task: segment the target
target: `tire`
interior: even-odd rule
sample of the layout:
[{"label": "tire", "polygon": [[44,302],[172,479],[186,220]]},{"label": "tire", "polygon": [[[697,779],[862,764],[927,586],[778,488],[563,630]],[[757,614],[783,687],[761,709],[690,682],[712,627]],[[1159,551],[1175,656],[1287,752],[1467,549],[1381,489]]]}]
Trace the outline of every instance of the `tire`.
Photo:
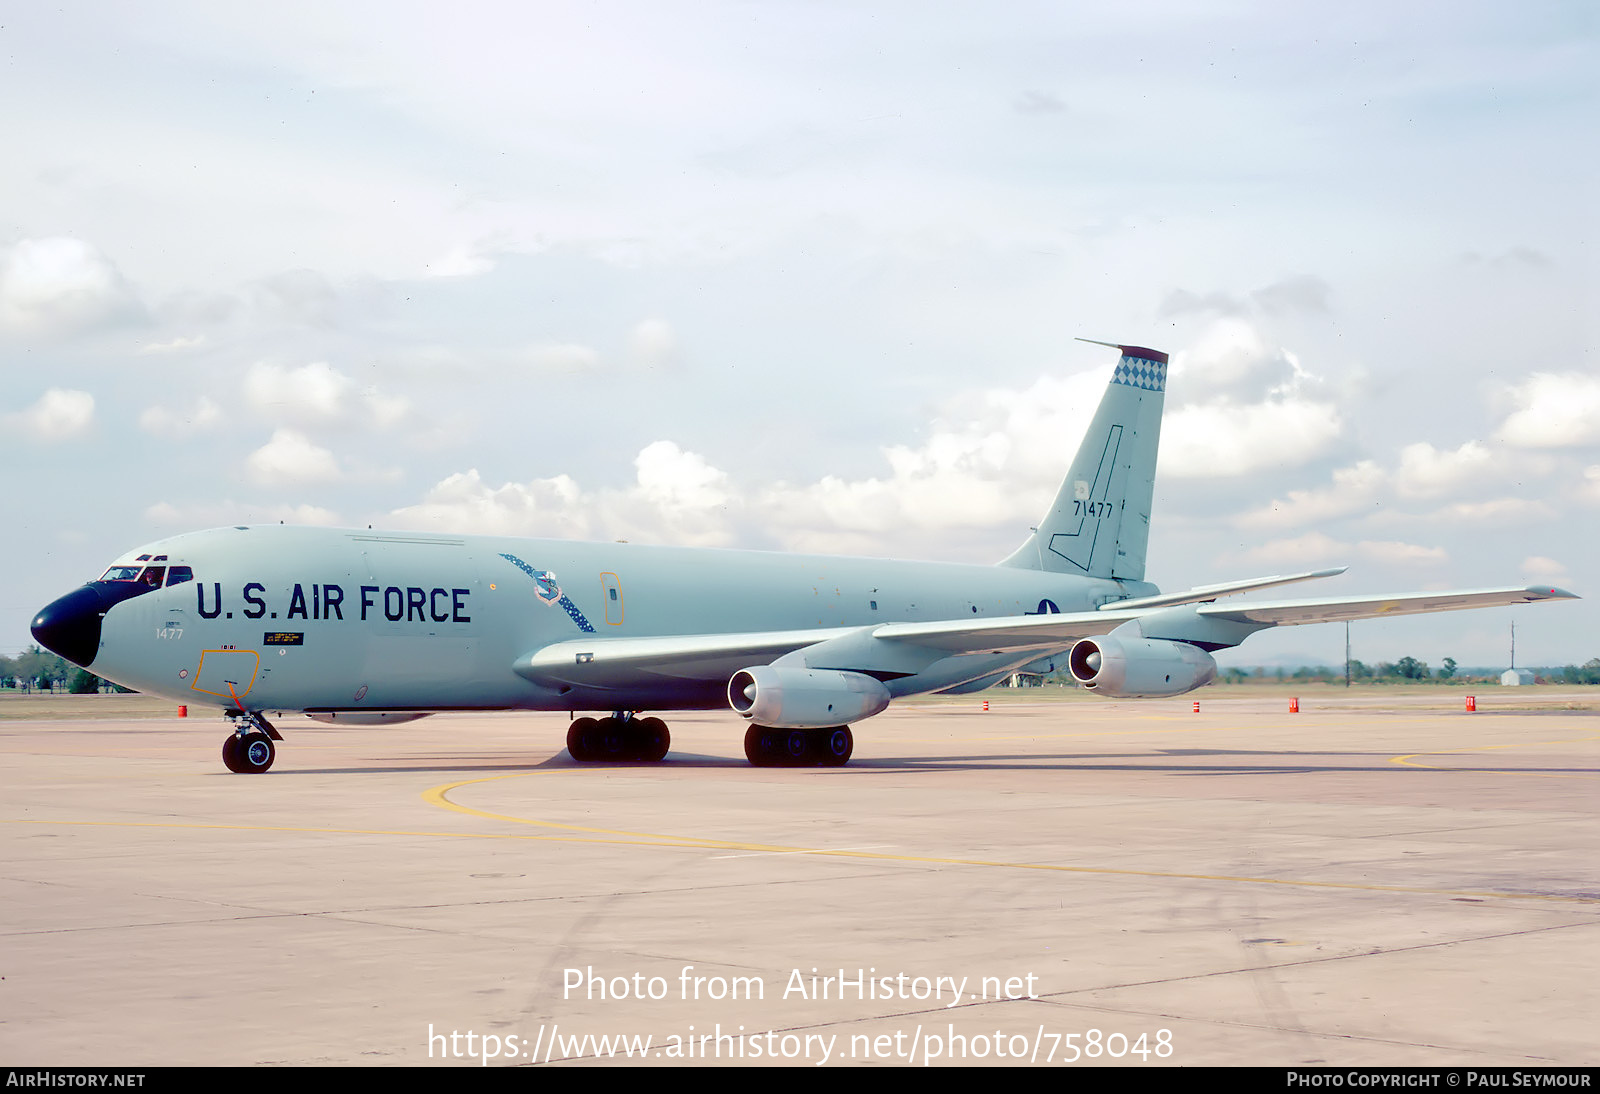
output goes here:
[{"label": "tire", "polygon": [[744,747],[747,760],[753,766],[761,767],[772,766],[774,762],[771,738],[772,731],[764,727],[753,724],[747,728],[744,740]]},{"label": "tire", "polygon": [[616,718],[608,717],[599,721],[594,734],[596,759],[615,762],[630,759],[633,751],[630,747],[632,736],[629,725],[625,722]]},{"label": "tire", "polygon": [[821,731],[821,736],[819,752],[825,765],[830,766],[842,766],[847,764],[853,753],[853,734],[848,726],[841,726]]},{"label": "tire", "polygon": [[666,723],[659,718],[649,717],[642,719],[636,719],[632,724],[635,735],[635,754],[641,762],[658,762],[664,759],[670,749],[670,734]]},{"label": "tire", "polygon": [[811,733],[800,729],[792,729],[784,733],[781,739],[784,758],[788,766],[797,766],[806,763],[813,754],[813,741]]},{"label": "tire", "polygon": [[222,757],[224,764],[229,771],[235,773],[245,773],[246,769],[243,765],[242,753],[243,749],[241,737],[235,733],[230,733],[225,739],[222,746]]},{"label": "tire", "polygon": [[238,753],[238,761],[240,765],[236,770],[242,773],[264,773],[271,768],[275,760],[275,746],[271,738],[264,733],[252,730],[241,738]]},{"label": "tire", "polygon": [[569,727],[567,735],[567,748],[572,759],[578,762],[593,762],[597,757],[595,753],[595,743],[599,724],[595,719],[586,717],[574,720]]}]

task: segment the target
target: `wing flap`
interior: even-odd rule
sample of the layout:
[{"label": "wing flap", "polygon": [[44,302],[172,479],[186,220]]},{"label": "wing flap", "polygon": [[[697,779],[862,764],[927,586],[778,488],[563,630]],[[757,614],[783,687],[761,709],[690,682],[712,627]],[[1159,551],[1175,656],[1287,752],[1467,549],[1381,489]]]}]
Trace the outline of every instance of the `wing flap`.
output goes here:
[{"label": "wing flap", "polygon": [[853,633],[859,627],[786,631],[647,637],[582,638],[551,644],[518,658],[513,667],[518,674],[536,682],[554,682],[586,686],[609,687],[623,685],[641,673],[676,679],[699,680],[725,678],[752,664],[764,664],[786,653],[833,638]]},{"label": "wing flap", "polygon": [[1120,624],[1148,613],[1148,609],[1128,609],[1085,612],[961,619],[920,623],[896,623],[879,625],[870,632],[878,639],[897,640],[952,653],[997,653],[1022,650],[1063,648],[1083,637],[1108,633]]}]

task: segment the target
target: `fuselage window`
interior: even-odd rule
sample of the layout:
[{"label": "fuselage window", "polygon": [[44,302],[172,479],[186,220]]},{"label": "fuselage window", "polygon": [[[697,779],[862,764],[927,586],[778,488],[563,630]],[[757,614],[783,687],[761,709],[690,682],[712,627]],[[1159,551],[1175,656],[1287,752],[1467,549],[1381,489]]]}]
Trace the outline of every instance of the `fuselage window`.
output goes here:
[{"label": "fuselage window", "polygon": [[167,576],[167,586],[171,586],[193,580],[192,568],[188,566],[172,566]]}]

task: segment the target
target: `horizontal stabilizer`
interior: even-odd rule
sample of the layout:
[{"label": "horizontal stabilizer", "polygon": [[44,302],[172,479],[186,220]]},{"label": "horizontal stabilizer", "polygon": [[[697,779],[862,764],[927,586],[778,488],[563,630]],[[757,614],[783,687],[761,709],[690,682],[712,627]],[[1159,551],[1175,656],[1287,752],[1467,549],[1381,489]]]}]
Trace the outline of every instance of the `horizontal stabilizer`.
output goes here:
[{"label": "horizontal stabilizer", "polygon": [[1102,606],[1101,610],[1162,607],[1211,601],[1218,597],[1309,580],[1336,576],[1345,572],[1346,566],[1291,575],[1274,576],[1196,587],[1186,591],[1112,602]]}]

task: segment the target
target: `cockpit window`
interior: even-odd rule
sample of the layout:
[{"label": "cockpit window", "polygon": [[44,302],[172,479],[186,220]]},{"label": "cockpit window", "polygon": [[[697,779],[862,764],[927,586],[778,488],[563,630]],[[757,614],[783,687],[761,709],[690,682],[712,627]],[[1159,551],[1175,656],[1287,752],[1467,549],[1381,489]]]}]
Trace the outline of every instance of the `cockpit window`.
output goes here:
[{"label": "cockpit window", "polygon": [[174,585],[193,580],[192,568],[188,566],[176,566],[170,567],[159,565],[148,566],[130,565],[120,565],[109,568],[99,581],[122,581],[137,582],[152,588],[160,588],[163,584]]}]

